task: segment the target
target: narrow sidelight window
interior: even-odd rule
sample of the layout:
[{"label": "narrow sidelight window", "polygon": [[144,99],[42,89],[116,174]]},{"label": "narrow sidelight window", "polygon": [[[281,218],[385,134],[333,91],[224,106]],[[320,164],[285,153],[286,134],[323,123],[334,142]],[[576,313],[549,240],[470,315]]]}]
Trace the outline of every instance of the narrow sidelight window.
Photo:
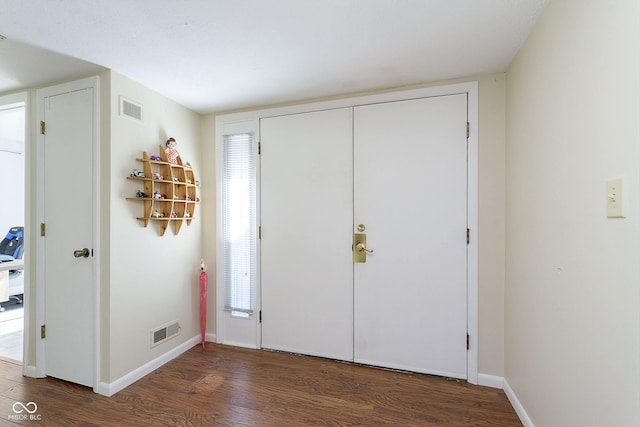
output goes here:
[{"label": "narrow sidelight window", "polygon": [[232,314],[242,317],[247,317],[253,310],[252,296],[256,285],[256,241],[255,237],[256,221],[256,156],[253,144],[253,136],[249,133],[224,135],[223,148],[223,221],[225,309],[231,310]]}]

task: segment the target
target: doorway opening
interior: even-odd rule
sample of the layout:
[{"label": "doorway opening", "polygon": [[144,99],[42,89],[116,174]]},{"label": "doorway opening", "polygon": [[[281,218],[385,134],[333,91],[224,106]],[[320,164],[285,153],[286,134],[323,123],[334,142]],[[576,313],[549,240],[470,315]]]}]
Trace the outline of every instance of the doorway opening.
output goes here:
[{"label": "doorway opening", "polygon": [[25,190],[25,152],[26,130],[25,103],[6,98],[0,98],[0,182],[4,183],[0,211],[0,358],[22,363],[23,359],[24,307],[24,260]]}]

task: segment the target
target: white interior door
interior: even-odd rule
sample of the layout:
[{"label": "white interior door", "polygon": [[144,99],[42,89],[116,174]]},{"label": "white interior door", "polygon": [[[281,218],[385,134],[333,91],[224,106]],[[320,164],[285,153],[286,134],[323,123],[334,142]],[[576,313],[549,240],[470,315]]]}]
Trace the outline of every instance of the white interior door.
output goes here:
[{"label": "white interior door", "polygon": [[348,108],[261,119],[261,219],[262,347],[346,360],[353,358],[353,299],[351,238],[353,201],[352,158],[352,109]]},{"label": "white interior door", "polygon": [[[467,178],[466,95],[452,95],[276,117],[261,120],[262,154],[261,158],[262,290],[262,347],[455,377],[466,378],[467,289],[466,278]],[[365,225],[369,248],[375,251],[363,264],[353,264],[352,239],[359,223]]]},{"label": "white interior door", "polygon": [[354,215],[355,223],[366,226],[367,247],[375,252],[363,263],[355,263],[354,291],[355,323],[355,362],[460,378],[467,378],[467,353],[466,342],[467,326],[466,239],[467,217],[467,181],[466,94],[455,95],[356,107],[354,113]]},{"label": "white interior door", "polygon": [[[46,375],[89,386],[94,386],[94,296],[93,273],[94,263],[92,254],[93,242],[93,178],[94,96],[93,87],[45,97],[43,111],[46,130],[44,137],[44,219],[46,226],[44,249],[45,321],[46,327],[45,350]],[[86,248],[91,252],[88,257],[74,257],[74,251]]]}]

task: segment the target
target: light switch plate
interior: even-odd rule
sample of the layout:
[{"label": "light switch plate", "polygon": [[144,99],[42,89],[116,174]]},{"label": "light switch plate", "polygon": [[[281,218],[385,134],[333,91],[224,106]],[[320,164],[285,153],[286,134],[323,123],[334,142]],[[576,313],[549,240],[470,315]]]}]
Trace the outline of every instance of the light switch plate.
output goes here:
[{"label": "light switch plate", "polygon": [[607,218],[623,218],[623,199],[622,182],[622,178],[615,179],[607,180],[606,186],[607,190],[606,192],[607,214]]}]

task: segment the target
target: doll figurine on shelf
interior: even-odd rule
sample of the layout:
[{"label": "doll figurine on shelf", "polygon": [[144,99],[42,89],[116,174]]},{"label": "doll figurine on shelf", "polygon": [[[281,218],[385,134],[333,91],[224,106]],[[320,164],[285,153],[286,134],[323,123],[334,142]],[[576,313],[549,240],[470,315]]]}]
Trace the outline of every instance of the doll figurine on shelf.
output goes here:
[{"label": "doll figurine on shelf", "polygon": [[165,154],[166,152],[168,162],[174,164],[178,164],[178,160],[179,154],[175,147],[177,146],[177,143],[174,138],[169,138],[166,143]]}]

